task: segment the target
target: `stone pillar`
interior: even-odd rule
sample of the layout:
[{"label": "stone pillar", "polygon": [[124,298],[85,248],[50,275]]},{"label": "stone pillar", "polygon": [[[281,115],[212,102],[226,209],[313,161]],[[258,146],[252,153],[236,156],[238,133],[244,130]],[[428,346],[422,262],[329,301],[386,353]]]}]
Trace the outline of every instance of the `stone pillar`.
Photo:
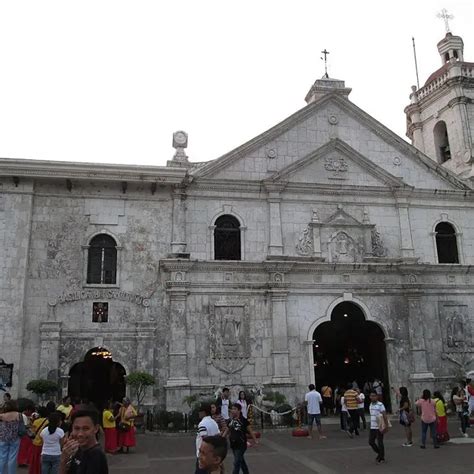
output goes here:
[{"label": "stone pillar", "polygon": [[273,371],[272,384],[293,384],[292,380],[290,379],[289,360],[288,335],[287,316],[287,309],[286,307],[288,291],[280,289],[270,289],[272,317],[273,348],[272,352],[273,362]]},{"label": "stone pillar", "polygon": [[408,317],[409,339],[412,363],[411,367],[412,371],[410,378],[416,393],[425,388],[426,384],[435,382],[433,373],[429,371],[426,347],[424,318],[422,312],[421,302],[418,295],[408,296]]},{"label": "stone pillar", "polygon": [[398,210],[400,227],[401,249],[401,254],[402,258],[414,258],[414,251],[411,228],[409,214],[409,205],[406,199],[400,200],[400,198],[397,202],[397,206]]},{"label": "stone pillar", "polygon": [[186,344],[187,333],[186,314],[186,302],[188,293],[186,289],[175,285],[168,289],[169,301],[169,311],[170,315],[169,320],[169,332],[168,355],[169,372],[168,379],[165,387],[167,395],[166,405],[167,411],[180,411],[183,406],[183,398],[189,394],[189,386]]},{"label": "stone pillar", "polygon": [[[137,371],[142,371],[154,376],[154,362],[155,358],[154,349],[154,343],[156,323],[151,321],[144,321],[136,323],[136,367]],[[148,387],[145,397],[142,403],[149,406],[153,406],[153,387]]]},{"label": "stone pillar", "polygon": [[449,136],[449,143],[453,159],[457,162],[468,163],[472,160],[473,145],[471,141],[471,132],[469,128],[469,118],[467,109],[468,97],[456,97],[450,101],[448,105],[452,108],[456,123],[459,124],[458,130],[459,136],[457,137],[453,137]]},{"label": "stone pillar", "polygon": [[173,255],[186,253],[186,214],[185,203],[186,197],[185,188],[179,185],[174,187],[172,194],[173,205],[172,220],[172,232],[171,251]]},{"label": "stone pillar", "polygon": [[40,378],[49,379],[59,383],[59,377],[67,374],[59,374],[59,351],[61,335],[61,323],[54,321],[44,321],[40,323],[40,343],[39,366],[39,370]]},{"label": "stone pillar", "polygon": [[270,225],[269,246],[268,251],[269,255],[274,256],[279,256],[283,255],[283,247],[281,223],[281,212],[280,208],[281,198],[279,192],[270,192],[268,197],[269,209]]}]

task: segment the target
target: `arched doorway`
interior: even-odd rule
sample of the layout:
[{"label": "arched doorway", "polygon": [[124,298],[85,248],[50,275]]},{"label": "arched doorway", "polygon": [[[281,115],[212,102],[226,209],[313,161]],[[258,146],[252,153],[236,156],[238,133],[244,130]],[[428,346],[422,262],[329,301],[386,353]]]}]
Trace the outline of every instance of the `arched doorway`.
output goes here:
[{"label": "arched doorway", "polygon": [[356,303],[344,301],[336,305],[331,314],[331,320],[321,324],[315,329],[313,337],[313,349],[315,380],[318,387],[328,384],[333,387],[337,386],[344,387],[351,382],[356,381],[361,389],[367,381],[371,381],[376,377],[384,383],[384,401],[390,409],[390,394],[388,378],[386,349],[384,340],[385,336],[382,330],[376,323],[366,320],[364,313]]},{"label": "arched doorway", "polygon": [[86,400],[96,405],[98,409],[102,409],[109,400],[117,401],[121,401],[125,394],[126,390],[124,378],[126,374],[124,367],[120,364],[113,361],[111,352],[104,348],[99,346],[88,351],[83,361],[76,364],[70,369],[69,376],[68,393],[74,399]]}]

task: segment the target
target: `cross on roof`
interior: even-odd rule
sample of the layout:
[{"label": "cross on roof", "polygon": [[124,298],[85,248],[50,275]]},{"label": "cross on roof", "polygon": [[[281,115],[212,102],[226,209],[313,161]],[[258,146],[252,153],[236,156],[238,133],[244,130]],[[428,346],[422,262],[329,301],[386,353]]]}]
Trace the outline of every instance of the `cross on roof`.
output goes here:
[{"label": "cross on roof", "polygon": [[444,8],[443,8],[440,13],[437,14],[437,17],[444,20],[446,32],[450,32],[449,21],[449,20],[454,19],[454,15],[448,13],[448,11]]},{"label": "cross on roof", "polygon": [[330,54],[325,48],[322,52],[320,53],[324,55],[324,59],[322,58],[320,59],[324,60],[325,66],[325,77],[327,78],[329,77],[327,71],[327,55]]}]

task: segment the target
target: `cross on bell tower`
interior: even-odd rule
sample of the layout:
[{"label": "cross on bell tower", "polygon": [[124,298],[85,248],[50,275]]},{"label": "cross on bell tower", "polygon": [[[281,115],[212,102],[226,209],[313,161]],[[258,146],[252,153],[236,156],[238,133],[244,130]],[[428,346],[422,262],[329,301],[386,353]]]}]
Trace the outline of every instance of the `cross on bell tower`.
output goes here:
[{"label": "cross on bell tower", "polygon": [[450,20],[454,19],[454,15],[448,13],[447,9],[443,8],[437,15],[437,18],[443,19],[444,20],[446,33],[449,33],[450,31],[449,20]]}]

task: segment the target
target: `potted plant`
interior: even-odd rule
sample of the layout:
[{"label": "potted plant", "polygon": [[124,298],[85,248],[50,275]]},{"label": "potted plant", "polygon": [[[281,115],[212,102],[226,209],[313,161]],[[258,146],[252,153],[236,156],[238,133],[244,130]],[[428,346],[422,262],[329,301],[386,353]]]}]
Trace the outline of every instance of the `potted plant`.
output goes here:
[{"label": "potted plant", "polygon": [[141,410],[141,406],[146,394],[148,387],[155,385],[155,380],[153,376],[145,372],[136,371],[131,373],[125,377],[126,384],[130,387],[132,395],[137,402],[137,415],[135,419],[135,426],[144,430],[144,414]]}]

